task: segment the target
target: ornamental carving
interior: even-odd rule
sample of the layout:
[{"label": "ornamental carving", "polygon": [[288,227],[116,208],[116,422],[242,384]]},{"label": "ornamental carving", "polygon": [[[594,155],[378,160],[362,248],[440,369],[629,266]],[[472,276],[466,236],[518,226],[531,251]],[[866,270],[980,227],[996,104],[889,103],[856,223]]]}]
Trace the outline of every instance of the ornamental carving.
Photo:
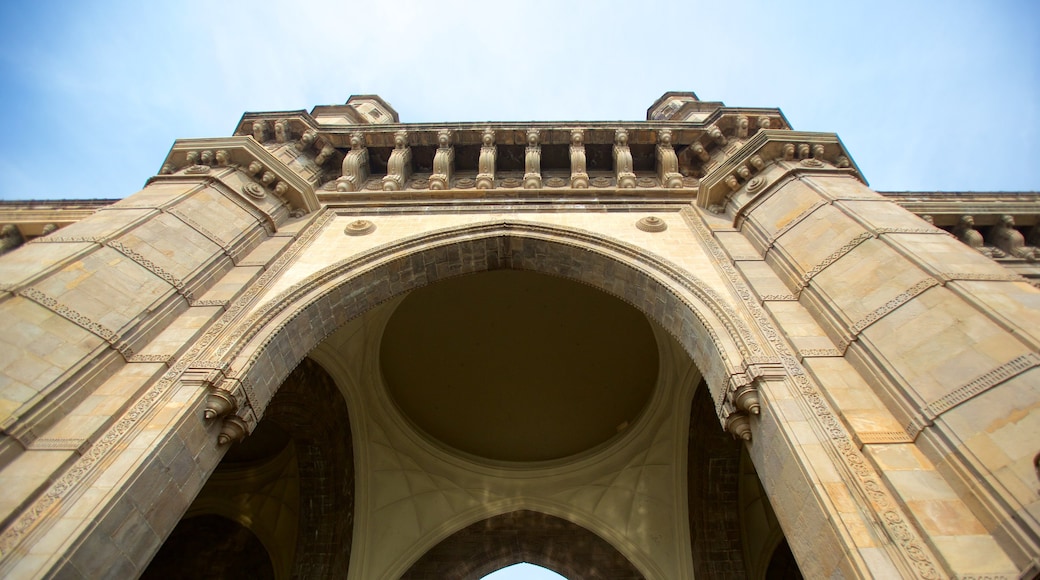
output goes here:
[{"label": "ornamental carving", "polygon": [[760,190],[765,186],[766,182],[765,178],[761,176],[755,176],[747,183],[746,190],[749,193],[754,193]]},{"label": "ornamental carving", "polygon": [[590,184],[595,187],[599,188],[608,187],[612,185],[612,181],[610,178],[602,176],[598,176],[591,179]]},{"label": "ornamental carving", "polygon": [[274,127],[275,138],[276,142],[284,144],[292,140],[291,121],[287,119],[280,119],[275,122]]},{"label": "ornamental carving", "polygon": [[359,219],[351,222],[345,227],[344,232],[346,235],[353,236],[359,236],[366,235],[373,232],[376,228],[375,224],[369,220]]},{"label": "ornamental carving", "polygon": [[580,189],[588,188],[589,184],[589,178],[586,167],[586,154],[584,144],[584,130],[576,129],[571,132],[570,156],[571,164],[571,188]]},{"label": "ornamental carving", "polygon": [[449,130],[442,130],[438,132],[438,148],[435,154],[433,162],[433,173],[429,179],[429,189],[434,190],[444,190],[450,188],[454,172],[454,159],[455,153],[452,143],[452,132]]},{"label": "ornamental carving", "polygon": [[1032,262],[1040,258],[1040,251],[1035,247],[1027,246],[1023,235],[1016,229],[1013,215],[1001,215],[999,223],[990,230],[990,240],[991,244],[1007,255],[1013,257],[1027,260]]},{"label": "ornamental carving", "polygon": [[736,137],[739,139],[747,139],[749,132],[749,121],[748,117],[743,115],[739,115],[736,120]]},{"label": "ornamental carving", "polygon": [[302,152],[310,148],[316,140],[318,136],[317,132],[312,129],[304,132],[300,139],[296,144],[296,149]]},{"label": "ornamental carving", "polygon": [[197,164],[189,166],[184,170],[185,174],[196,175],[208,174],[210,170],[210,167],[206,165]]},{"label": "ornamental carving", "polygon": [[369,154],[364,142],[364,137],[360,132],[356,132],[351,135],[350,141],[351,149],[346,154],[342,163],[342,174],[336,181],[336,190],[343,192],[359,192],[369,176]]},{"label": "ornamental carving", "polygon": [[494,132],[489,128],[484,131],[482,135],[482,144],[478,160],[478,174],[476,178],[476,187],[479,189],[493,189],[495,180],[495,168],[497,149],[494,141],[495,137]]},{"label": "ornamental carving", "polygon": [[654,216],[648,216],[637,220],[636,226],[639,230],[652,233],[665,231],[667,228],[667,224],[661,218]]},{"label": "ornamental carving", "polygon": [[329,145],[324,145],[314,160],[315,164],[320,167],[326,163],[334,156],[336,152],[335,148]]},{"label": "ornamental carving", "polygon": [[691,151],[703,162],[708,162],[711,157],[710,155],[702,144],[698,142],[694,142],[690,147]]},{"label": "ornamental carving", "polygon": [[618,188],[631,188],[636,187],[636,177],[633,170],[633,158],[628,143],[628,134],[626,130],[622,129],[618,129],[615,133],[615,144],[613,150],[614,164]]},{"label": "ornamental carving", "polygon": [[408,132],[398,130],[395,134],[394,141],[395,147],[390,156],[387,166],[387,175],[382,178],[382,190],[387,191],[399,191],[403,189],[412,172],[411,155],[411,150],[408,144]]},{"label": "ornamental carving", "polygon": [[242,191],[249,196],[255,199],[262,200],[266,195],[264,190],[261,186],[254,182],[248,182],[242,187]]},{"label": "ornamental carving", "polygon": [[541,151],[539,142],[540,136],[539,130],[535,129],[527,130],[527,146],[525,154],[525,173],[523,179],[523,187],[527,189],[536,189],[541,187],[541,178],[540,155]]},{"label": "ornamental carving", "polygon": [[713,125],[708,129],[708,134],[711,139],[720,146],[724,146],[727,144],[728,140],[722,132],[717,126]]},{"label": "ornamental carving", "polygon": [[671,141],[672,137],[672,130],[665,129],[658,132],[658,143],[656,149],[656,157],[658,169],[658,177],[662,185],[667,188],[679,188],[683,186],[683,177],[679,171],[679,166],[678,159]]},{"label": "ornamental carving", "polygon": [[997,258],[1004,257],[1005,253],[999,249],[985,246],[983,235],[974,228],[974,217],[970,215],[962,215],[957,225],[953,228],[952,233],[963,243],[985,255],[991,258]]},{"label": "ornamental carving", "polygon": [[242,441],[248,433],[248,426],[241,418],[235,415],[230,415],[224,418],[220,432],[218,436],[218,445],[223,446]]},{"label": "ornamental carving", "polygon": [[252,123],[252,137],[259,143],[264,143],[267,138],[267,121],[257,120]]}]

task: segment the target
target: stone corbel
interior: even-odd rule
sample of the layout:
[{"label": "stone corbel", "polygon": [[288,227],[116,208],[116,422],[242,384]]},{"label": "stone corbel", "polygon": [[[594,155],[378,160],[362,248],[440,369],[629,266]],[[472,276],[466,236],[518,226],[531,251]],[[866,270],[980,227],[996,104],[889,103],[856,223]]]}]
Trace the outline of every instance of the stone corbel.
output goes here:
[{"label": "stone corbel", "polygon": [[587,189],[589,186],[589,178],[586,167],[586,155],[584,143],[584,130],[580,129],[573,129],[571,133],[570,158],[571,164],[571,187],[575,189]]},{"label": "stone corbel", "polygon": [[749,134],[749,120],[747,116],[743,115],[739,115],[736,119],[736,125],[735,134],[738,139],[746,139]]},{"label": "stone corbel", "polygon": [[308,150],[314,144],[318,137],[317,131],[310,129],[302,133],[300,140],[296,143],[295,147],[297,150],[302,152]]},{"label": "stone corbel", "polygon": [[220,431],[218,435],[218,446],[224,446],[242,441],[249,432],[248,424],[241,418],[236,415],[229,415],[224,417]]},{"label": "stone corbel", "polygon": [[280,119],[275,122],[274,126],[275,140],[280,144],[285,144],[292,141],[292,136],[291,121],[288,119]]},{"label": "stone corbel", "polygon": [[750,442],[752,438],[751,424],[748,414],[740,411],[736,411],[728,415],[725,420],[725,429],[729,432],[736,438]]},{"label": "stone corbel", "polygon": [[443,190],[450,189],[454,172],[454,162],[455,152],[452,143],[453,132],[446,129],[438,132],[438,148],[435,154],[433,164],[433,172],[429,179],[429,190]]},{"label": "stone corbel", "polygon": [[633,168],[633,158],[628,143],[628,132],[624,129],[618,129],[615,133],[615,143],[613,149],[614,166],[616,174],[617,184],[617,188],[634,188],[636,185],[636,177]]},{"label": "stone corbel", "polygon": [[364,141],[364,134],[355,131],[350,138],[351,150],[345,155],[342,165],[342,175],[336,181],[336,190],[342,192],[356,192],[361,190],[369,175],[369,153]]},{"label": "stone corbel", "polygon": [[671,141],[672,137],[672,131],[668,129],[664,129],[659,131],[657,136],[658,142],[656,149],[656,155],[658,175],[661,185],[668,188],[678,188],[683,186],[683,177],[679,170],[679,162]]},{"label": "stone corbel", "polygon": [[525,171],[523,185],[525,189],[538,189],[542,187],[542,182],[540,164],[540,132],[536,129],[531,129],[527,131],[527,145],[525,157]]},{"label": "stone corbel", "polygon": [[476,188],[481,189],[493,189],[495,186],[495,168],[497,149],[495,143],[495,136],[494,131],[489,128],[482,133],[482,145],[478,162],[478,173],[476,179]]},{"label": "stone corbel", "polygon": [[267,141],[268,129],[268,125],[266,121],[262,120],[255,120],[252,124],[252,137],[258,144],[262,144]]},{"label": "stone corbel", "polygon": [[409,136],[407,131],[396,131],[394,138],[395,147],[391,154],[387,166],[387,175],[382,178],[383,191],[402,191],[412,173],[411,152],[408,141]]},{"label": "stone corbel", "polygon": [[214,388],[208,393],[204,410],[203,415],[206,420],[211,420],[224,417],[238,410],[238,404],[236,398],[229,392],[218,388]]}]

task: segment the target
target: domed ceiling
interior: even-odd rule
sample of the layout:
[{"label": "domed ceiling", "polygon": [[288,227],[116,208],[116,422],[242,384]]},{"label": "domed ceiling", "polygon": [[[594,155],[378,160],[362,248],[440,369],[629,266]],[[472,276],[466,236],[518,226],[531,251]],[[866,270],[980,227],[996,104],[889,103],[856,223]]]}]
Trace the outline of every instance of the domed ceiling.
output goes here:
[{"label": "domed ceiling", "polygon": [[504,461],[541,461],[571,456],[605,442],[634,421],[647,402],[657,379],[658,353],[653,331],[644,315],[622,301],[590,287],[556,277],[516,270],[498,270],[450,279],[412,292],[402,301],[389,320],[380,347],[381,366],[390,394],[404,414],[426,434],[453,448],[488,459]]}]

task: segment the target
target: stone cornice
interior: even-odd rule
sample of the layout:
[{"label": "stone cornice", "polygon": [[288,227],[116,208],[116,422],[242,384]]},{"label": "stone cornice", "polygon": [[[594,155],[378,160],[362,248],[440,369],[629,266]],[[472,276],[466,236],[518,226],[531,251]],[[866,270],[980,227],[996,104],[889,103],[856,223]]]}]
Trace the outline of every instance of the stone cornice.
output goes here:
[{"label": "stone cornice", "polygon": [[[706,208],[721,207],[734,192],[748,188],[752,173],[760,172],[762,168],[750,169],[755,166],[752,158],[757,157],[760,163],[769,164],[780,159],[802,164],[807,169],[843,169],[852,173],[865,183],[866,181],[852,160],[838,136],[833,133],[806,132],[786,130],[766,129],[753,134],[733,155],[728,157],[701,179],[697,205]],[[793,152],[784,151],[786,146],[793,148]],[[822,151],[814,150],[814,146],[822,146]],[[803,146],[810,153],[802,153]],[[745,206],[751,200],[745,200]]]},{"label": "stone cornice", "polygon": [[690,144],[701,136],[708,126],[717,125],[726,133],[730,133],[736,118],[740,116],[768,117],[783,129],[789,126],[779,110],[774,108],[719,108],[701,121],[527,121],[428,123],[391,123],[374,125],[336,124],[320,124],[310,115],[302,111],[247,113],[242,117],[235,131],[236,136],[252,134],[252,123],[257,120],[270,121],[281,119],[293,119],[317,131],[335,147],[346,148],[350,146],[349,139],[351,134],[360,131],[365,134],[366,146],[373,147],[384,146],[393,147],[393,133],[403,130],[409,131],[409,145],[437,145],[437,131],[448,129],[455,134],[454,141],[455,145],[480,144],[483,131],[489,127],[495,131],[495,143],[502,145],[526,145],[528,129],[539,129],[541,145],[566,145],[570,143],[570,132],[575,129],[585,129],[585,144],[613,144],[615,132],[619,128],[628,131],[630,144],[656,144],[656,131],[667,128],[673,130],[673,142],[677,147]]},{"label": "stone cornice", "polygon": [[181,170],[190,175],[194,167],[208,169],[207,165],[194,165],[189,159],[189,152],[210,151],[225,151],[228,155],[225,165],[247,167],[254,162],[259,162],[263,170],[272,172],[279,182],[288,186],[283,190],[275,192],[295,210],[302,210],[305,214],[317,210],[320,204],[311,185],[250,136],[236,136],[234,137],[207,139],[182,139],[175,142],[164,162],[163,166],[170,171]]}]

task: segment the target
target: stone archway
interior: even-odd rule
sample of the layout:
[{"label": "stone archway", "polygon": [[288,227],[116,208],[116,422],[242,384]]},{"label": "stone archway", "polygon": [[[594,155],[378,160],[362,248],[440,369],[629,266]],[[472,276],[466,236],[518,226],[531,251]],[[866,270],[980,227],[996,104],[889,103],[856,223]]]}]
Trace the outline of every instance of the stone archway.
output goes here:
[{"label": "stone archway", "polygon": [[629,245],[583,232],[538,224],[494,222],[417,236],[323,269],[266,303],[233,331],[215,353],[230,360],[236,379],[253,389],[250,402],[265,406],[291,368],[338,328],[376,306],[416,288],[459,275],[499,269],[526,270],[561,277],[597,288],[632,305],[676,339],[702,372],[715,400],[720,402],[732,376],[742,374],[752,358],[770,358],[740,315],[712,288],[681,268]]},{"label": "stone archway", "polygon": [[593,580],[633,580],[645,578],[628,559],[609,543],[588,530],[564,519],[529,510],[519,510],[484,519],[456,532],[442,541],[416,561],[401,578],[407,580],[441,579],[446,580],[477,580],[494,571],[519,562],[528,562],[554,571],[569,578],[579,578]]},{"label": "stone archway", "polygon": [[[496,223],[422,236],[328,268],[298,284],[256,312],[247,326],[236,330],[220,352],[233,358],[234,379],[251,388],[249,401],[262,401],[285,366],[292,364],[341,327],[383,303],[420,287],[453,277],[500,269],[525,270],[554,276],[596,288],[627,302],[677,340],[676,349],[708,375],[707,383],[718,392],[712,398],[720,401],[749,348],[744,340],[751,332],[717,294],[688,273],[635,248],[580,232],[527,224]],[[498,501],[446,520],[435,532],[410,547],[402,566],[456,531],[505,510],[542,509],[526,500],[510,505]],[[545,511],[594,531],[618,548],[643,574],[653,577],[664,576],[647,555],[631,552],[636,548],[588,517],[573,514],[561,505]],[[684,539],[687,532],[675,530]]]}]

